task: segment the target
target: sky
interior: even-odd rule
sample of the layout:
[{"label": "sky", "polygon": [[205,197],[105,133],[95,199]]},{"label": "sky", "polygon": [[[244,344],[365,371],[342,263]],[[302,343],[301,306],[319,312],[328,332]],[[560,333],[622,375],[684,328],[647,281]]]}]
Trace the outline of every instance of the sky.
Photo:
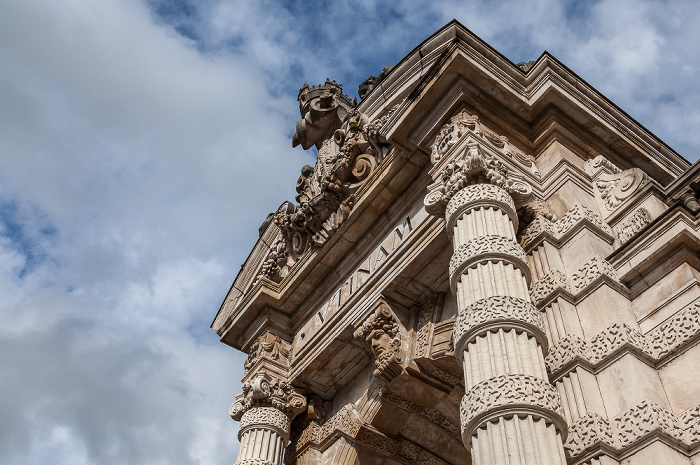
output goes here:
[{"label": "sky", "polygon": [[285,200],[292,200],[301,165],[314,164],[314,153],[291,148],[291,136],[298,116],[297,91],[304,83],[319,84],[329,77],[342,83],[351,97],[365,78],[396,62],[454,17],[514,62],[534,60],[546,49],[690,161],[700,157],[700,9],[695,0],[505,1],[452,1],[102,0],[5,0],[0,3],[0,395],[0,463],[7,465],[228,464],[235,462],[237,424],[228,417],[228,408],[241,388],[244,355],[220,343],[209,326],[238,270],[256,241],[258,226]]}]

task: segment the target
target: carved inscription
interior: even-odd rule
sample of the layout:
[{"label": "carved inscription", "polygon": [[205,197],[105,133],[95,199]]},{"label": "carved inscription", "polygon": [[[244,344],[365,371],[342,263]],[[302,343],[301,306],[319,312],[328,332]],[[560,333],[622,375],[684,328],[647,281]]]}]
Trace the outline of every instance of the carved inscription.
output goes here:
[{"label": "carved inscription", "polygon": [[397,250],[428,217],[424,209],[420,208],[404,218],[365,259],[362,263],[335,291],[327,301],[315,312],[313,316],[298,333],[299,335],[295,340],[295,350],[309,341],[318,330],[355,295],[359,292],[372,276],[386,264]]}]

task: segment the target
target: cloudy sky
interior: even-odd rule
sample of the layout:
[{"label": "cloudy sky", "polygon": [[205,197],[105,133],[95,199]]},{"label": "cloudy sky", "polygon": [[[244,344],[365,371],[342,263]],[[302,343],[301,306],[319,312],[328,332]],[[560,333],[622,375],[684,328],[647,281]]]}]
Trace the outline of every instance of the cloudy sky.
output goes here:
[{"label": "cloudy sky", "polygon": [[329,77],[343,83],[351,96],[366,77],[395,62],[454,17],[515,62],[532,60],[548,50],[692,162],[700,156],[700,8],[695,1],[610,0],[592,1],[439,1],[113,0],[3,0],[0,4],[0,424],[0,464],[231,464],[235,459],[237,425],[226,414],[240,386],[243,357],[220,343],[209,326],[223,297],[257,237],[257,229],[267,213],[292,196],[301,165],[313,163],[313,154],[291,148],[291,135],[298,116],[296,94],[302,83],[317,84]]}]

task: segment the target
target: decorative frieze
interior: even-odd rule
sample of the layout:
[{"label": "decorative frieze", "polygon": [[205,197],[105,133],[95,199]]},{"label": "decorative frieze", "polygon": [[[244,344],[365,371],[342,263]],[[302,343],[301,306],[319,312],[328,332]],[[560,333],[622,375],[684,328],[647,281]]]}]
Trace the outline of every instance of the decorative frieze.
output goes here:
[{"label": "decorative frieze", "polygon": [[462,360],[464,347],[472,338],[495,327],[506,328],[515,328],[526,331],[534,336],[542,347],[544,354],[547,350],[547,342],[541,314],[530,302],[520,298],[508,296],[494,296],[475,302],[464,311],[459,314],[454,324],[453,337],[456,357],[461,364]]},{"label": "decorative frieze", "polygon": [[618,224],[614,229],[619,241],[623,244],[633,237],[637,233],[643,229],[646,226],[651,223],[652,219],[650,213],[644,208],[639,208],[631,216]]},{"label": "decorative frieze", "polygon": [[495,418],[507,415],[528,414],[535,415],[550,421],[554,422],[562,436],[566,436],[566,424],[564,420],[561,402],[559,395],[555,388],[545,380],[537,377],[525,375],[502,375],[491,378],[476,385],[465,394],[460,406],[463,442],[469,445],[471,435],[483,424]]},{"label": "decorative frieze", "polygon": [[545,359],[548,371],[556,377],[564,368],[577,361],[595,369],[615,356],[621,351],[630,351],[640,355],[650,363],[655,364],[662,362],[665,357],[672,355],[696,339],[700,336],[700,302],[695,302],[678,313],[669,320],[645,335],[634,329],[622,323],[616,323],[595,336],[591,341],[587,342],[576,336],[570,335],[563,338],[557,343],[551,347]]},{"label": "decorative frieze", "polygon": [[565,444],[565,448],[570,461],[578,459],[586,453],[596,449],[603,449],[617,456],[622,454],[637,444],[655,437],[669,439],[666,443],[685,450],[692,450],[700,445],[700,405],[696,406],[677,417],[655,403],[645,400],[638,405],[628,410],[618,417],[608,420],[596,414],[588,414],[569,426],[569,433]]},{"label": "decorative frieze", "polygon": [[563,216],[555,222],[551,222],[547,217],[541,215],[536,217],[520,234],[520,243],[523,248],[530,249],[540,242],[545,237],[556,244],[559,244],[581,227],[587,226],[613,243],[613,232],[609,225],[597,214],[583,205],[578,204],[573,207]]},{"label": "decorative frieze", "polygon": [[596,256],[587,262],[569,278],[565,274],[558,270],[551,271],[542,278],[533,284],[530,290],[530,295],[533,302],[538,307],[550,299],[552,295],[558,292],[562,292],[567,293],[575,298],[577,297],[601,279],[606,279],[615,283],[619,287],[624,287],[619,281],[615,270],[610,263],[601,257]]},{"label": "decorative frieze", "polygon": [[478,263],[484,263],[490,261],[503,261],[514,266],[521,271],[528,284],[531,279],[531,275],[526,255],[521,246],[516,242],[506,237],[494,235],[477,237],[458,247],[450,261],[449,268],[450,282],[454,293],[457,281],[461,279],[462,274],[469,268]]}]

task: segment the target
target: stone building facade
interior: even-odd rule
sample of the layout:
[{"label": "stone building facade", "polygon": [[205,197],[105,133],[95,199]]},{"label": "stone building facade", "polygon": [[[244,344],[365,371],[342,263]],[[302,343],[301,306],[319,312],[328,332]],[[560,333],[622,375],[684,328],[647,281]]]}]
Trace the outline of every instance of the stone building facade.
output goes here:
[{"label": "stone building facade", "polygon": [[398,63],[360,86],[361,102],[349,99],[335,81],[299,90],[300,119],[292,144],[318,148],[317,165],[302,167],[295,202],[286,202],[260,226],[260,238],[232,285],[212,325],[222,342],[248,354],[242,388],[229,413],[240,423],[237,465],[409,464],[700,464],[700,236],[698,232],[700,165],[692,165],[546,52],[533,62],[514,65],[457,22],[450,22]]}]

